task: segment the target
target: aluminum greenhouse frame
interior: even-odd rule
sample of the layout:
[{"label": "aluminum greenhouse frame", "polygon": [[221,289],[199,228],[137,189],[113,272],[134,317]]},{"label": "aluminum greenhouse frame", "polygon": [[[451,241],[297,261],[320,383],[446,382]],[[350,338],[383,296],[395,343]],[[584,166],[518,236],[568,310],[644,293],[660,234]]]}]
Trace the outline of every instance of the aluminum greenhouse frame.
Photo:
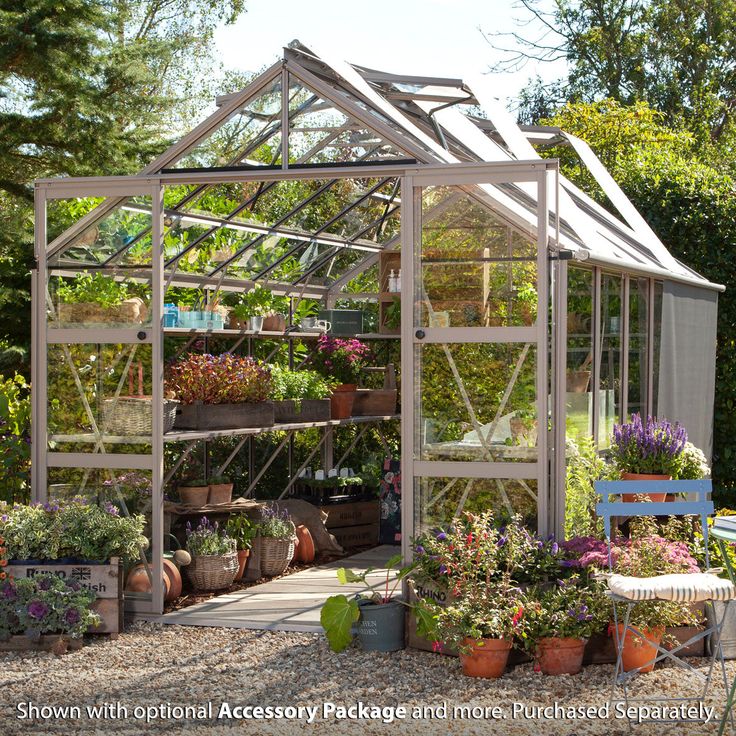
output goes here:
[{"label": "aluminum greenhouse frame", "polygon": [[[238,92],[218,98],[218,110],[137,175],[38,180],[35,184],[35,256],[33,276],[33,498],[47,499],[49,468],[84,468],[90,470],[138,469],[152,472],[152,598],[137,605],[142,612],[162,612],[163,489],[165,484],[163,419],[155,412],[146,452],[109,453],[70,356],[70,346],[109,344],[150,346],[152,405],[163,405],[163,296],[170,286],[246,292],[257,282],[278,294],[319,299],[329,308],[346,295],[345,286],[377,264],[381,253],[400,249],[404,281],[401,293],[402,463],[405,493],[402,514],[404,554],[419,520],[421,479],[466,480],[465,499],[474,479],[494,479],[503,495],[502,479],[518,479],[536,501],[539,530],[560,532],[563,527],[566,425],[571,399],[566,377],[570,371],[584,367],[587,432],[600,439],[612,422],[636,409],[681,420],[707,455],[711,446],[717,292],[723,289],[674,259],[583,142],[557,129],[519,127],[493,97],[487,81],[399,76],[350,65],[293,41],[279,61]],[[551,417],[550,432],[540,432],[534,452],[509,463],[489,448],[469,402],[465,401],[484,461],[425,457],[420,432],[422,380],[417,357],[429,346],[438,346],[452,363],[448,344],[469,345],[507,344],[523,350],[515,374],[531,345],[536,357],[536,417]],[[537,252],[527,261],[535,263],[537,302],[534,324],[444,324],[421,321],[423,227],[434,215],[423,212],[425,192],[444,190],[452,193],[435,208],[438,212],[463,198],[492,212],[494,218],[532,243]],[[53,326],[49,280],[84,271],[137,280],[150,286],[151,325]],[[66,452],[48,435],[49,371],[55,357],[67,363],[93,429],[92,449]],[[558,173],[557,160],[539,158],[537,147],[571,144],[621,217],[615,216]],[[259,199],[285,182],[316,182],[319,188],[266,224],[245,217]],[[347,181],[361,183],[355,197],[315,229],[289,223],[317,197]],[[249,236],[224,259],[195,274],[180,267],[209,237],[228,230]],[[97,226],[122,209],[150,216],[150,225],[112,249],[98,247]],[[102,197],[99,204],[50,241],[47,237],[47,208],[55,200]],[[193,205],[210,188],[237,183],[244,198],[229,213],[203,212]],[[272,262],[245,277],[236,270],[256,247],[282,241],[291,245]],[[186,221],[205,229],[175,254],[164,248],[165,233]],[[239,130],[241,146],[204,161],[201,146],[226,129],[228,141]],[[288,257],[312,248],[314,254],[292,281],[273,276]],[[584,293],[588,319],[570,319],[568,287],[575,279]],[[128,262],[132,247],[150,241],[150,264]],[[371,221],[360,220],[361,207],[379,201],[383,209]],[[174,204],[165,206],[163,193],[178,186],[188,193]],[[577,350],[585,359],[570,358],[573,338],[583,340]],[[393,221],[399,232],[388,237],[383,230]],[[371,299],[376,295],[349,293],[350,298]],[[630,325],[636,310],[640,333]],[[568,327],[586,335],[568,338]],[[190,436],[192,443],[215,435]],[[524,481],[535,480],[536,494]]]}]

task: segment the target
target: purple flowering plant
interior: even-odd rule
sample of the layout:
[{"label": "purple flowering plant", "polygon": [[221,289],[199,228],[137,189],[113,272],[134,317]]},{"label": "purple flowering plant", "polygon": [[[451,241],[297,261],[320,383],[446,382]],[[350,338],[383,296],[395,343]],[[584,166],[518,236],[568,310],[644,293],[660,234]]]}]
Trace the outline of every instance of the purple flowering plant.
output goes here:
[{"label": "purple flowering plant", "polygon": [[167,372],[166,383],[167,392],[186,405],[201,402],[205,404],[225,404],[258,403],[267,400],[271,391],[271,374],[267,367],[248,356],[240,356],[229,353],[218,355],[191,353],[170,366]]},{"label": "purple flowering plant", "polygon": [[236,547],[235,540],[228,535],[224,529],[220,527],[219,522],[212,522],[204,515],[197,526],[193,527],[190,521],[186,524],[186,547],[192,556],[223,556],[234,552]]},{"label": "purple flowering plant", "polygon": [[343,384],[358,384],[361,372],[372,359],[372,352],[369,346],[354,338],[338,338],[323,334],[318,339],[316,352],[311,361],[316,370],[328,378],[332,378]]},{"label": "purple flowering plant", "polygon": [[9,579],[0,584],[0,640],[7,640],[10,636],[24,634],[35,641],[43,634],[58,634],[79,638],[92,627],[100,623],[100,617],[90,609],[96,597],[95,592],[83,587],[74,579],[67,581],[56,575],[44,573],[31,578]]},{"label": "purple flowering plant", "polygon": [[631,422],[614,426],[611,448],[611,456],[620,471],[641,474],[658,474],[678,477],[683,461],[683,454],[688,440],[686,430],[678,423],[673,424],[665,419],[659,420],[649,416],[644,422],[639,414],[632,414]]}]

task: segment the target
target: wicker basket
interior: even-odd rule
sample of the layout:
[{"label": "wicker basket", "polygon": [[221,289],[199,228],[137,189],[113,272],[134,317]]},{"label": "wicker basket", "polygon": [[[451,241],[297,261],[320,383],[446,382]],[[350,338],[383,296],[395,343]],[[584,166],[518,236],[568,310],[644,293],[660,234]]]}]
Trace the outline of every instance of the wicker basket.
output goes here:
[{"label": "wicker basket", "polygon": [[285,571],[294,555],[296,534],[294,525],[290,522],[292,533],[292,537],[285,539],[259,536],[255,538],[254,544],[258,545],[258,557],[260,561],[260,570],[262,575],[269,576],[277,576]]},{"label": "wicker basket", "polygon": [[193,556],[191,562],[185,569],[195,589],[200,590],[220,590],[231,586],[239,569],[237,552],[233,552],[218,556]]},{"label": "wicker basket", "polygon": [[[107,433],[117,435],[150,435],[152,431],[152,396],[126,396],[115,399],[105,399],[102,406],[103,422]],[[178,400],[165,399],[163,403],[163,433],[169,432],[173,428],[176,417],[176,411],[179,404]]]}]

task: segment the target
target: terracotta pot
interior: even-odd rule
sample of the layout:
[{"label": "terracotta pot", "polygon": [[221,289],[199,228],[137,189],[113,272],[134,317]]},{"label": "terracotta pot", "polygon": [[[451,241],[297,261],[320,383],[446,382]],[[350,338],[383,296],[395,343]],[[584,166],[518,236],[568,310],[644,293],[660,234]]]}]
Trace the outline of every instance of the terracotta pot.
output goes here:
[{"label": "terracotta pot", "polygon": [[[170,559],[163,559],[163,566],[164,600],[168,602],[173,600],[181,595],[182,587],[182,580],[180,572],[176,565]],[[140,563],[131,568],[126,579],[125,590],[129,592],[151,593],[151,581],[144,565]]]},{"label": "terracotta pot", "polygon": [[578,674],[582,669],[582,664],[586,641],[578,638],[542,638],[537,643],[537,651],[536,658],[542,672],[547,675]]},{"label": "terracotta pot", "polygon": [[[662,628],[647,630],[641,630],[642,637],[635,634],[631,630],[627,630],[623,641],[622,664],[625,672],[637,670],[642,673],[650,673],[654,668],[654,661],[657,655],[657,647],[661,642],[664,632]],[[622,636],[624,625],[618,623],[618,638]],[[618,652],[618,639],[614,638],[614,642]]]},{"label": "terracotta pot", "polygon": [[189,487],[179,486],[177,490],[181,500],[182,504],[190,506],[200,507],[206,505],[208,500],[209,490],[209,486],[193,487]]},{"label": "terracotta pot", "polygon": [[[641,474],[622,472],[621,479],[627,481],[633,481],[644,482],[662,480],[670,480],[673,478],[669,475],[655,474]],[[667,497],[668,493],[644,493],[640,491],[637,493],[628,493],[622,494],[622,501],[627,502],[635,502],[639,500],[636,496],[646,496],[646,499],[652,502],[664,502]]]},{"label": "terracotta pot", "polygon": [[296,525],[296,542],[293,560],[298,562],[307,563],[312,562],[315,558],[315,545],[311,534],[308,528],[304,525]]},{"label": "terracotta pot", "polygon": [[463,647],[473,647],[469,653],[460,653],[459,657],[461,661],[463,674],[470,677],[493,678],[500,678],[505,671],[512,644],[511,640],[497,639],[489,639],[475,640],[467,638],[463,640]]},{"label": "terracotta pot", "polygon": [[230,503],[232,499],[233,485],[231,482],[226,484],[210,484],[207,503],[210,504],[221,504]]},{"label": "terracotta pot", "polygon": [[239,567],[234,580],[240,580],[243,578],[248,562],[250,554],[250,549],[239,550],[237,552],[238,559],[238,563]]},{"label": "terracotta pot", "polygon": [[334,388],[331,398],[331,419],[345,419],[351,416],[357,388],[357,384],[342,384]]}]

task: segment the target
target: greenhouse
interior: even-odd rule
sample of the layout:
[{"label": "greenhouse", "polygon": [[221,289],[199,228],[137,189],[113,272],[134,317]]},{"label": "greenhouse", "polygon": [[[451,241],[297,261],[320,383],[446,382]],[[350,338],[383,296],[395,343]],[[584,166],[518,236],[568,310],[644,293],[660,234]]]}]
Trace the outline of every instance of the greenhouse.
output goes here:
[{"label": "greenhouse", "polygon": [[[663,416],[686,425],[691,441],[709,456],[712,444],[717,298],[722,289],[672,257],[584,142],[559,129],[519,126],[494,97],[490,81],[401,76],[351,65],[293,41],[278,62],[237,92],[217,99],[217,110],[137,175],[36,181],[36,267],[33,273],[33,499],[96,497],[127,513],[143,513],[150,546],[140,557],[152,583],[148,591],[126,593],[127,606],[143,614],[164,611],[164,555],[176,548],[176,523],[214,505],[212,490],[227,473],[240,500],[309,500],[321,485],[369,486],[369,476],[395,488],[391,498],[363,495],[358,500],[383,505],[381,535],[393,514],[392,538],[408,558],[413,536],[469,510],[520,518],[543,534],[564,532],[566,462],[571,442],[588,435],[604,450],[614,425],[636,413]],[[607,210],[565,178],[549,150],[569,145],[611,206]],[[379,543],[371,510],[364,523],[329,529],[342,547]],[[200,477],[211,496],[186,495]],[[301,379],[315,389],[289,393]],[[338,406],[339,393],[350,394],[350,406]]]}]

